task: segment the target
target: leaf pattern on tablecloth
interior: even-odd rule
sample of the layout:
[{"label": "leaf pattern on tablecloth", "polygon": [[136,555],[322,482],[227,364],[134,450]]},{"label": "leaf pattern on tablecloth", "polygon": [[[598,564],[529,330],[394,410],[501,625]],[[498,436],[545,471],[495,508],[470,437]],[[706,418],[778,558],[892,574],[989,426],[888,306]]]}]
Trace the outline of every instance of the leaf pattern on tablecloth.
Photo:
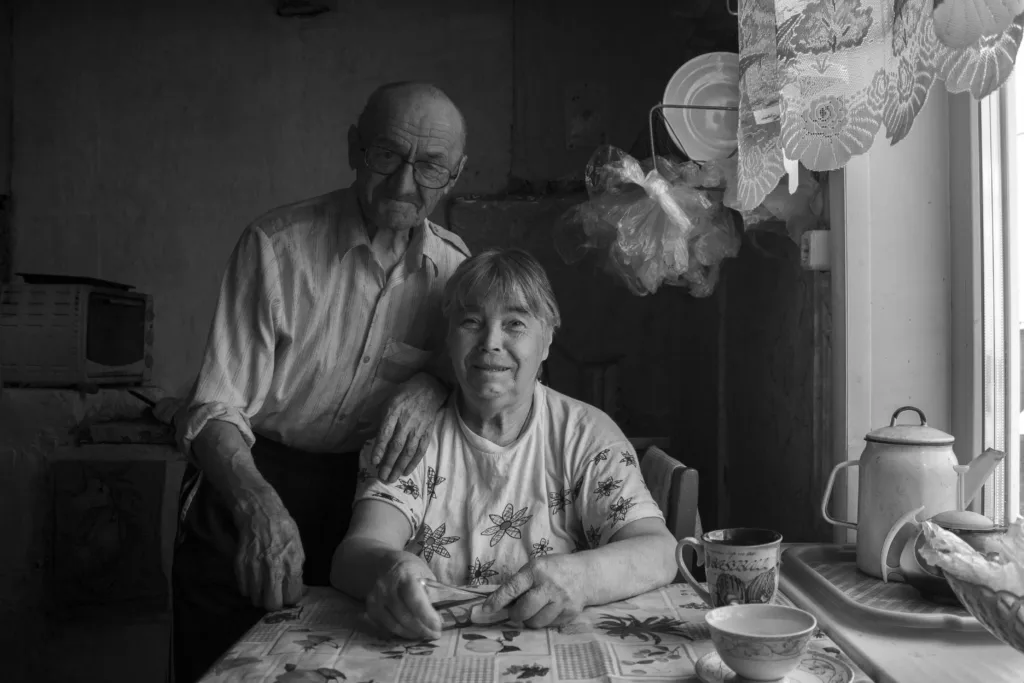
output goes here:
[{"label": "leaf pattern on tablecloth", "polygon": [[416,642],[391,644],[387,649],[381,651],[381,655],[385,658],[390,659],[400,659],[405,656],[428,656],[433,655],[438,647],[436,643],[424,639]]},{"label": "leaf pattern on tablecloth", "polygon": [[346,681],[348,676],[334,668],[322,667],[314,669],[299,669],[295,663],[289,663],[285,665],[285,673],[278,675],[275,679],[275,683],[327,683],[333,681]]},{"label": "leaf pattern on tablecloth", "polygon": [[526,665],[511,665],[501,674],[504,676],[514,676],[516,680],[527,680],[533,678],[546,676],[550,669],[540,664],[528,664]]},{"label": "leaf pattern on tablecloth", "polygon": [[655,645],[660,645],[663,637],[668,636],[681,638],[688,641],[693,641],[693,636],[684,628],[686,623],[674,617],[661,615],[647,617],[642,620],[631,614],[623,616],[607,614],[601,614],[602,619],[596,623],[597,627],[603,630],[610,636],[617,637],[623,640],[633,638],[646,642],[650,640]]},{"label": "leaf pattern on tablecloth", "polygon": [[462,633],[463,640],[468,641],[465,646],[467,650],[477,653],[496,654],[504,654],[521,651],[520,647],[511,643],[522,634],[517,630],[502,630],[500,636],[494,637],[479,633]]}]

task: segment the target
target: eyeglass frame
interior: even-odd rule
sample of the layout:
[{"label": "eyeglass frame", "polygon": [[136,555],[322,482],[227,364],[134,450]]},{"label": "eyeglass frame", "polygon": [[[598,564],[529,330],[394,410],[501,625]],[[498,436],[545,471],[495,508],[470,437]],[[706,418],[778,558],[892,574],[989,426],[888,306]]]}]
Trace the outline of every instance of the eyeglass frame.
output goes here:
[{"label": "eyeglass frame", "polygon": [[[373,173],[387,177],[393,176],[405,165],[413,166],[413,179],[416,185],[425,189],[436,190],[444,189],[457,180],[461,173],[461,166],[457,171],[453,171],[442,165],[423,160],[410,162],[395,151],[379,145],[372,144],[362,146],[363,158],[364,165]],[[394,154],[398,157],[400,163],[391,173],[385,173],[375,170],[369,163],[369,152],[374,148]],[[446,182],[436,187],[425,185],[417,179],[417,164],[428,164],[432,167],[444,170],[448,175]],[[464,156],[459,159],[459,167],[462,163]]]}]

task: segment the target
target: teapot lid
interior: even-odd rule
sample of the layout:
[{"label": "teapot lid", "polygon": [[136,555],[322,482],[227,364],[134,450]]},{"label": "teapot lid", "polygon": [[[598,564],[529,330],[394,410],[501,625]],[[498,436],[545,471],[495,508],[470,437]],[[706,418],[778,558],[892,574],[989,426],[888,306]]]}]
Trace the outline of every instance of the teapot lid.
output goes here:
[{"label": "teapot lid", "polygon": [[972,511],[962,510],[951,510],[936,514],[930,520],[946,530],[963,531],[983,531],[995,529],[995,523],[986,516]]},{"label": "teapot lid", "polygon": [[[908,445],[951,445],[954,441],[954,437],[938,429],[928,426],[925,416],[921,410],[912,406],[907,406],[897,409],[893,414],[889,426],[876,429],[865,436],[866,441],[880,443]],[[896,420],[901,413],[910,410],[916,412],[920,419],[920,425],[896,425]]]}]

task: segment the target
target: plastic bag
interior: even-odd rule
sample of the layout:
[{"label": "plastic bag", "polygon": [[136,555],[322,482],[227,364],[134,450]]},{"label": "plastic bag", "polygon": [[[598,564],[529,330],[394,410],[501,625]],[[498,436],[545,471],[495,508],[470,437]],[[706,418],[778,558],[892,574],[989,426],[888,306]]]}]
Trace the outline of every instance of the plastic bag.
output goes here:
[{"label": "plastic bag", "polygon": [[632,293],[641,296],[656,292],[661,285],[686,286],[693,296],[704,297],[713,293],[721,260],[738,254],[740,239],[732,213],[687,182],[692,174],[686,165],[658,159],[658,170],[643,167],[637,160],[614,146],[601,146],[592,156],[586,168],[586,184],[589,200],[566,211],[556,227],[555,248],[566,262],[575,263],[593,249],[607,253],[605,268],[622,280]]},{"label": "plastic bag", "polygon": [[925,542],[920,550],[921,558],[964,581],[988,587],[994,591],[1006,591],[1018,596],[1024,596],[1024,519],[1019,519],[1010,525],[1005,535],[999,541],[999,550],[990,556],[980,553],[957,536],[928,520],[922,523]]}]

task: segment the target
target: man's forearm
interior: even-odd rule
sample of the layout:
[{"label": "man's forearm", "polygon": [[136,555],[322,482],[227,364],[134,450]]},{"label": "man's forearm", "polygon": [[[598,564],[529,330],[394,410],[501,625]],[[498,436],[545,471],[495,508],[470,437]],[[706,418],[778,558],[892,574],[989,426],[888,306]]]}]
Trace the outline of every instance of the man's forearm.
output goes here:
[{"label": "man's forearm", "polygon": [[331,569],[331,582],[334,587],[356,599],[363,600],[373,588],[377,580],[400,562],[407,562],[421,566],[424,577],[431,577],[432,573],[426,563],[419,557],[403,550],[397,550],[373,540],[364,538],[352,538],[341,543],[335,553]]},{"label": "man's forearm", "polygon": [[210,420],[192,442],[192,451],[204,475],[228,502],[233,514],[240,506],[244,506],[247,496],[273,490],[255,466],[250,450],[238,429],[230,423],[217,420]]},{"label": "man's forearm", "polygon": [[575,556],[581,563],[586,606],[601,605],[626,599],[655,589],[672,582],[678,570],[675,561],[675,542],[669,535],[651,534],[629,538],[610,543],[597,549],[579,552]]}]

